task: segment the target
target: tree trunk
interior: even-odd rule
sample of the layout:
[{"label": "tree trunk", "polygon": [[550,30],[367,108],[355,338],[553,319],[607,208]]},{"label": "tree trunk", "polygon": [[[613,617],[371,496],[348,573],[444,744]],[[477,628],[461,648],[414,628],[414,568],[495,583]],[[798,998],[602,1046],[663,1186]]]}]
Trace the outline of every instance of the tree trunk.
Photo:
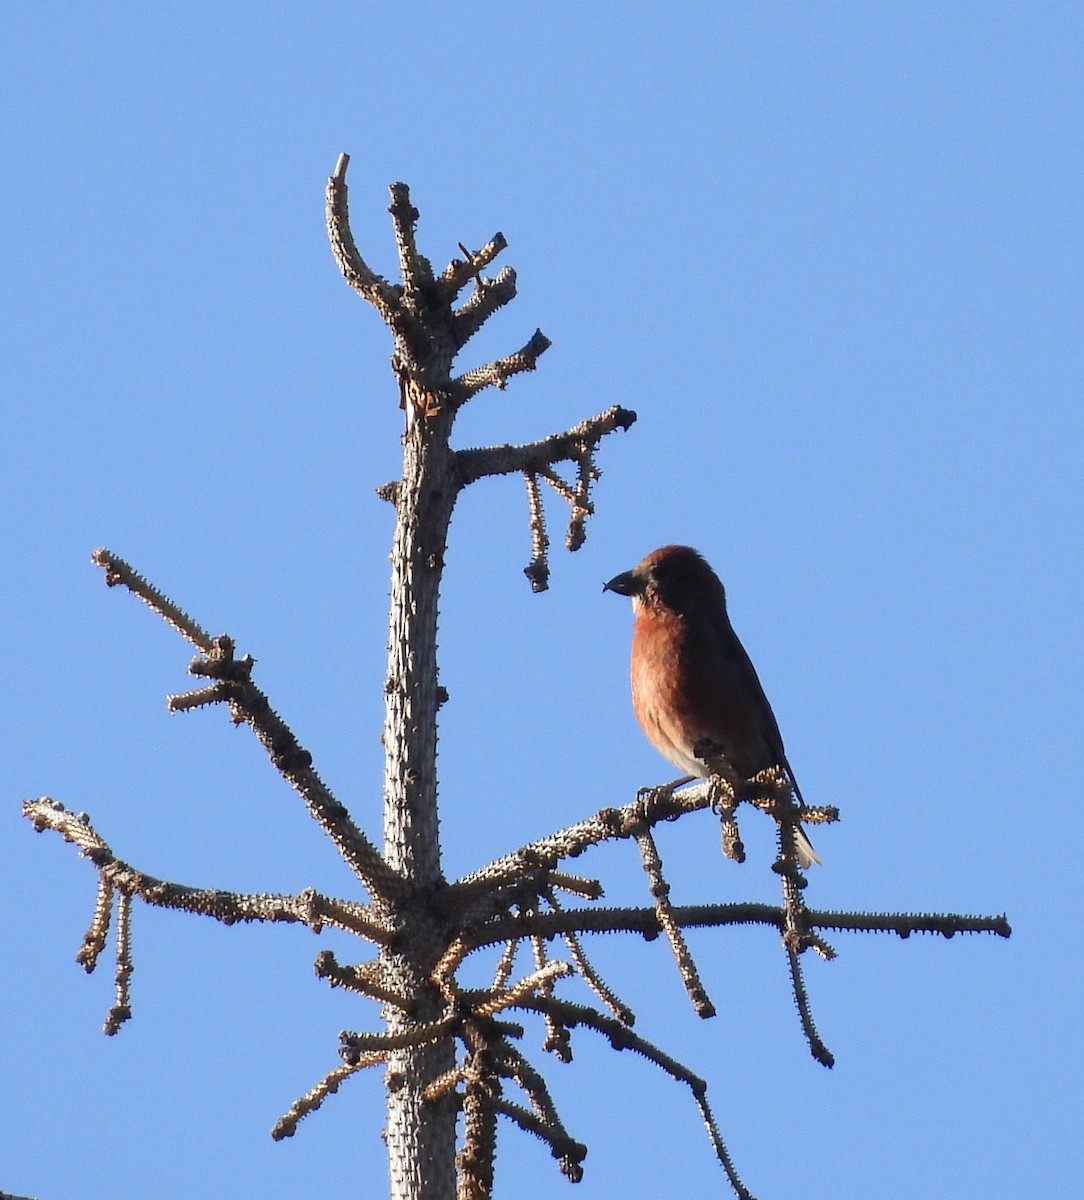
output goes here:
[{"label": "tree trunk", "polygon": [[[388,675],[386,681],[384,819],[386,861],[408,880],[407,894],[395,915],[400,937],[392,953],[385,956],[391,988],[419,1000],[410,1015],[393,1005],[384,1006],[387,1033],[398,1034],[441,1016],[445,1004],[428,978],[446,943],[431,898],[444,882],[440,862],[436,769],[438,692],[436,645],[439,592],[448,528],[458,489],[449,439],[451,411],[424,418],[435,398],[409,382],[404,385],[405,422],[403,472],[396,494],[397,519],[392,552]],[[456,1104],[452,1094],[432,1103],[422,1099],[427,1084],[455,1068],[455,1040],[450,1037],[391,1054],[387,1067],[388,1112],[386,1133],[393,1200],[453,1200],[456,1190]]]}]

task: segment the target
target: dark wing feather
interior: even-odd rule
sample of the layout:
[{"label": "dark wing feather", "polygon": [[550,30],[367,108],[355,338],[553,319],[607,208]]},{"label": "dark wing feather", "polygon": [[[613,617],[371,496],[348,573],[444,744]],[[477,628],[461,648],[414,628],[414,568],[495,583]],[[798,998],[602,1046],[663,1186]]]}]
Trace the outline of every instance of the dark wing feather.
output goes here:
[{"label": "dark wing feather", "polygon": [[804,805],[804,800],[786,755],[780,730],[775,716],[753,664],[724,611],[722,614],[709,614],[708,619],[717,653],[725,666],[720,673],[736,691],[740,692],[749,721],[755,722],[761,740],[771,760],[760,763],[753,772],[777,764],[785,769],[800,804]]}]

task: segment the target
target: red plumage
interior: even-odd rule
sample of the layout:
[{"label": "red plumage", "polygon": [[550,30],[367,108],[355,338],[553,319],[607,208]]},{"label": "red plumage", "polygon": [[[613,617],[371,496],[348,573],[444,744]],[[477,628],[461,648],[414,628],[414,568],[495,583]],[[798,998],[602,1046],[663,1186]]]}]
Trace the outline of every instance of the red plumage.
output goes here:
[{"label": "red plumage", "polygon": [[[632,706],[644,733],[661,754],[693,778],[712,774],[693,749],[706,739],[718,747],[721,758],[744,781],[764,769],[779,766],[786,772],[799,803],[804,803],[786,755],[776,719],[754,668],[729,621],[724,586],[706,561],[692,548],[669,544],[650,553],[637,566],[609,581],[604,588],[632,598],[635,619],[631,655]],[[820,861],[799,828],[798,851],[804,866]]]}]

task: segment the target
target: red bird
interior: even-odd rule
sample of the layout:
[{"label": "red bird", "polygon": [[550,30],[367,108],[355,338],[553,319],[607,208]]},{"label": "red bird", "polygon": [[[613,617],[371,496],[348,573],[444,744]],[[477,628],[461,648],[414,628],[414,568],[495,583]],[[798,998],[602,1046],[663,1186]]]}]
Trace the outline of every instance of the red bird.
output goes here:
[{"label": "red bird", "polygon": [[[777,766],[784,768],[800,804],[805,805],[785,753],[779,727],[753,665],[733,629],[727,613],[724,586],[708,564],[693,548],[672,544],[653,551],[634,567],[607,582],[603,588],[632,598],[635,620],[631,654],[632,705],[643,732],[661,754],[688,774],[686,779],[711,776],[710,768],[694,754],[694,747],[706,740],[721,748],[721,757],[745,781],[764,769]],[[800,827],[796,827],[798,856],[804,867],[821,862]]]}]

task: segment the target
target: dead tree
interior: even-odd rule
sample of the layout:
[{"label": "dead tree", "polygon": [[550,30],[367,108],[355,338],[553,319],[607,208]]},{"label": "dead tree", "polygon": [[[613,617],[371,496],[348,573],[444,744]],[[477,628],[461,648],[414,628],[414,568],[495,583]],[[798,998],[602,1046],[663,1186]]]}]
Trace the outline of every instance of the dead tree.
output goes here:
[{"label": "dead tree", "polygon": [[[566,1131],[545,1081],[528,1056],[516,1014],[538,1014],[545,1028],[543,1048],[568,1062],[573,1028],[591,1029],[619,1050],[632,1049],[689,1089],[736,1195],[747,1198],[707,1103],[705,1081],[632,1029],[633,1013],[593,968],[584,949],[585,934],[613,931],[667,939],[691,1003],[703,1018],[715,1013],[682,934],[687,928],[759,923],[780,934],[804,1033],[814,1057],[829,1067],[833,1059],[815,1029],[800,967],[803,952],[832,955],[827,931],[1010,933],[1003,917],[822,912],[807,906],[793,835],[795,821],[835,821],[834,809],[799,809],[782,772],[769,771],[737,790],[724,772],[684,789],[649,789],[449,882],[442,872],[437,817],[437,715],[443,699],[436,659],[438,599],[450,522],[459,493],[484,476],[521,475],[526,484],[532,551],[525,573],[536,592],[547,587],[549,545],[541,498],[546,484],[570,506],[566,545],[574,551],[584,540],[600,444],[607,434],[632,427],[636,414],[617,406],[536,443],[455,450],[450,441],[457,411],[484,387],[502,388],[519,372],[533,370],[549,341],[538,331],[515,353],[455,375],[456,356],[489,317],[515,297],[514,271],[483,274],[507,243],[501,234],[436,273],[415,246],[416,212],[405,184],[392,184],[390,208],[402,282],[391,284],[368,268],[349,230],[345,154],[328,183],[327,216],[333,254],[348,283],[375,308],[394,336],[392,360],[404,422],[402,474],[377,490],[395,509],[386,701],[383,849],[378,849],[319,777],[307,752],[252,679],[252,657],[236,655],[231,637],[211,635],[122,560],[104,549],[93,555],[110,585],[123,584],[175,628],[198,651],[189,668],[198,688],[169,698],[172,711],[223,704],[234,723],[248,725],[367,892],[366,903],[306,891],[298,895],[244,894],[162,881],[119,859],[85,816],[46,798],[27,802],[23,810],[38,830],[55,829],[91,861],[100,876],[97,903],[77,960],[92,971],[113,926],[117,994],[104,1027],[112,1035],[131,1014],[129,913],[133,899],[220,920],[302,923],[317,932],[329,925],[356,935],[369,949],[363,961],[342,964],[326,949],[315,960],[318,977],[382,1005],[379,1030],[342,1033],[337,1064],[277,1122],[272,1136],[286,1138],[352,1074],[379,1063],[385,1069],[392,1200],[479,1200],[492,1192],[494,1153],[500,1116],[542,1140],[570,1181],[580,1178],[586,1149]],[[739,861],[744,855],[736,816],[741,802],[762,809],[777,823],[782,903],[672,905],[652,827],[710,806],[721,815],[726,853]],[[601,882],[570,871],[568,861],[609,840],[628,840],[639,852],[652,900],[644,907],[600,908]],[[473,989],[461,983],[461,965],[485,951],[494,957],[491,986]],[[592,1006],[560,997],[560,979],[579,975],[598,999]]]}]

